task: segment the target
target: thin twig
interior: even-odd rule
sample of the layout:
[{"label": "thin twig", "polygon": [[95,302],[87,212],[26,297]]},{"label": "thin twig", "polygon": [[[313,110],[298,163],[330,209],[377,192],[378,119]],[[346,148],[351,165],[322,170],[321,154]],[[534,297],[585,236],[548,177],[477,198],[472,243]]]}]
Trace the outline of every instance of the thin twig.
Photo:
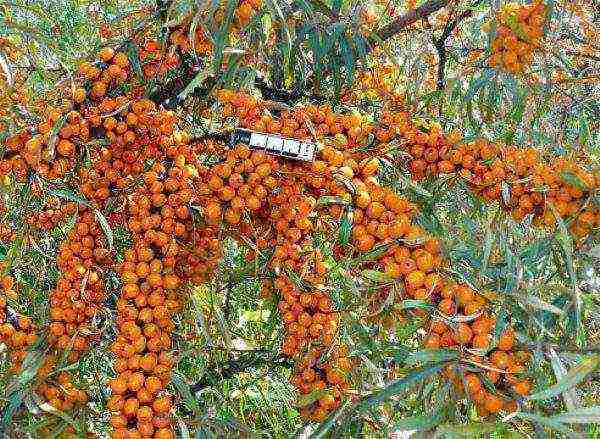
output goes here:
[{"label": "thin twig", "polygon": [[437,81],[437,90],[440,91],[444,89],[445,85],[445,68],[447,60],[447,54],[446,41],[454,30],[462,20],[472,15],[472,10],[466,10],[453,20],[447,22],[441,36],[437,39],[433,38],[434,45],[438,53],[439,59]]}]

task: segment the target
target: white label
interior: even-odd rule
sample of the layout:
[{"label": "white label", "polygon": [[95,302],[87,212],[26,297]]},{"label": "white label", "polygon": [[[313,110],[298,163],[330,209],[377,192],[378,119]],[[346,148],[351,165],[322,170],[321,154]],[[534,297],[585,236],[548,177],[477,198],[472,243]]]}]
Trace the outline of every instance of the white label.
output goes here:
[{"label": "white label", "polygon": [[315,146],[313,143],[303,142],[301,145],[300,149],[300,153],[298,157],[299,159],[307,161],[313,161],[314,158]]},{"label": "white label", "polygon": [[282,138],[269,136],[268,135],[266,145],[266,149],[270,151],[273,151],[279,154],[282,152],[284,142]]},{"label": "white label", "polygon": [[250,146],[255,148],[259,148],[264,149],[266,146],[268,137],[265,135],[261,133],[252,133],[251,135],[249,147]]},{"label": "white label", "polygon": [[[243,137],[238,137],[238,141],[244,143],[248,142],[249,146],[254,149],[259,149],[273,155],[281,156],[287,158],[297,159],[305,161],[313,161],[315,153],[315,144],[310,142],[304,142],[294,139],[284,138],[274,135],[255,132],[250,132],[246,130],[238,130],[241,132],[246,133]],[[247,140],[249,133],[249,140]]]}]

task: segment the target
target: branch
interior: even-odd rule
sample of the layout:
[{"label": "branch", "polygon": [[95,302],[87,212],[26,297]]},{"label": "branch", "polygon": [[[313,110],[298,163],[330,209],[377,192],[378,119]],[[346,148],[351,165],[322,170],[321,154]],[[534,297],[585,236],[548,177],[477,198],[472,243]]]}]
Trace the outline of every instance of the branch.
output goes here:
[{"label": "branch", "polygon": [[432,40],[438,53],[439,60],[437,82],[437,90],[440,91],[444,89],[445,85],[445,67],[447,59],[446,45],[446,41],[454,30],[462,20],[472,15],[472,10],[466,10],[453,20],[447,22],[440,38]]},{"label": "branch", "polygon": [[381,41],[385,41],[398,33],[403,29],[421,19],[423,19],[446,6],[451,0],[429,0],[429,1],[414,9],[385,26],[374,32],[369,38],[374,46]]},{"label": "branch", "polygon": [[278,102],[287,103],[293,103],[302,97],[302,93],[300,91],[298,87],[297,87],[290,91],[270,87],[262,77],[258,76],[255,79],[254,86],[260,91],[263,98],[267,100]]},{"label": "branch", "polygon": [[311,0],[310,2],[315,9],[325,15],[332,21],[337,21],[339,17],[337,13],[333,11],[330,7],[321,0]]},{"label": "branch", "polygon": [[190,387],[193,392],[197,392],[207,387],[214,385],[214,383],[230,378],[239,373],[243,372],[249,368],[256,367],[263,365],[268,365],[270,371],[275,367],[284,367],[289,368],[293,366],[290,360],[286,358],[245,358],[243,357],[237,360],[231,360],[226,363],[226,367],[217,372],[206,375],[199,381]]}]

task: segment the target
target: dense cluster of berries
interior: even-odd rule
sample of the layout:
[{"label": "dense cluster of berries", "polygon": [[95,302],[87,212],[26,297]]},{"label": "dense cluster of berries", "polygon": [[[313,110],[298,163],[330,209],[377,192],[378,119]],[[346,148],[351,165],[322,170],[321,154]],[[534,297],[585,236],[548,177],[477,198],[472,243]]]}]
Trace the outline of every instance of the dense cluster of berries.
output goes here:
[{"label": "dense cluster of berries", "polygon": [[547,7],[539,0],[527,5],[512,3],[503,6],[497,18],[496,36],[492,43],[489,64],[493,67],[500,67],[513,74],[521,73],[526,66],[530,65],[533,59],[533,55],[539,45],[539,41],[543,34],[543,27],[546,19]]},{"label": "dense cluster of berries", "polygon": [[30,216],[26,220],[29,225],[45,231],[49,231],[70,216],[76,214],[78,210],[77,203],[71,202],[64,202],[60,198],[54,197],[49,197],[45,202],[43,207],[36,211]]},{"label": "dense cluster of berries", "polygon": [[227,153],[226,160],[207,170],[203,177],[204,182],[196,186],[198,195],[206,194],[206,201],[202,203],[205,207],[205,216],[208,223],[214,225],[223,220],[231,226],[236,226],[241,220],[243,216],[254,215],[259,215],[261,210],[266,209],[268,193],[277,185],[277,181],[272,174],[278,169],[278,164],[275,158],[260,152],[251,152],[246,145],[239,145]]},{"label": "dense cluster of berries", "polygon": [[[303,292],[285,276],[279,276],[275,282],[275,286],[282,296],[278,306],[281,313],[287,335],[282,346],[282,353],[297,360],[291,381],[302,395],[310,395],[300,414],[306,419],[310,419],[320,422],[334,409],[338,407],[345,392],[349,388],[348,374],[353,366],[346,346],[334,344],[338,332],[339,320],[338,314],[332,310],[332,301],[326,292],[315,289],[313,284]],[[321,357],[326,351],[330,354],[325,362]]]},{"label": "dense cluster of berries", "polygon": [[568,226],[575,237],[586,237],[600,222],[600,210],[587,201],[591,193],[600,186],[600,174],[588,171],[579,163],[562,158],[554,158],[550,164],[543,160],[538,151],[532,148],[509,147],[491,143],[483,139],[460,143],[460,138],[455,132],[445,136],[435,126],[425,130],[410,123],[407,115],[387,113],[381,119],[384,125],[375,132],[377,138],[390,139],[398,136],[403,140],[403,149],[411,155],[410,169],[413,179],[419,181],[428,176],[456,173],[466,180],[473,191],[488,201],[497,201],[519,221],[532,213],[536,224],[553,227],[556,223],[556,214],[563,219],[573,219]]},{"label": "dense cluster of berries", "polygon": [[[486,299],[464,284],[442,283],[442,287],[433,291],[438,311],[431,320],[429,327],[429,333],[424,343],[427,348],[457,348],[468,352],[467,362],[482,368],[480,373],[469,373],[465,375],[464,382],[458,373],[449,366],[445,371],[445,376],[453,381],[456,388],[462,391],[466,388],[469,396],[475,403],[481,415],[485,416],[491,413],[495,413],[502,409],[512,411],[515,407],[514,398],[498,396],[502,388],[510,388],[515,396],[526,396],[530,392],[532,385],[525,372],[524,362],[528,360],[528,352],[515,350],[515,333],[510,327],[503,328],[496,341],[493,335],[496,331],[496,319],[490,314]],[[496,391],[492,393],[482,386],[482,376],[493,384]],[[467,316],[467,318],[455,319],[456,315]]]},{"label": "dense cluster of berries", "polygon": [[68,239],[59,246],[57,258],[57,264],[60,270],[60,275],[55,290],[50,293],[50,322],[49,331],[51,338],[50,342],[62,351],[73,345],[69,360],[74,361],[78,358],[80,353],[87,350],[90,342],[94,339],[94,329],[91,323],[91,319],[99,316],[105,297],[105,288],[99,267],[109,262],[110,253],[106,244],[104,234],[93,212],[87,208],[80,212],[79,219],[68,235]]},{"label": "dense cluster of berries", "polygon": [[[340,205],[323,206],[317,201],[337,196],[336,203],[352,203],[352,220],[351,247],[344,243],[334,247],[334,254],[341,257],[349,251],[367,258],[373,268],[382,268],[392,280],[403,283],[407,297],[425,301],[438,307],[449,316],[462,312],[470,314],[487,311],[488,306],[482,297],[473,293],[471,300],[461,296],[466,302],[459,308],[442,298],[440,291],[451,292],[450,282],[439,274],[443,261],[438,240],[427,238],[424,231],[412,222],[414,207],[403,198],[377,183],[379,160],[352,153],[347,149],[360,144],[363,133],[374,132],[379,138],[388,140],[395,136],[351,116],[338,115],[319,108],[296,110],[293,114],[283,112],[279,119],[265,113],[262,103],[247,96],[232,97],[222,91],[228,115],[234,114],[240,117],[242,126],[255,127],[258,122],[264,131],[288,135],[304,129],[293,121],[304,120],[304,126],[325,144],[317,160],[310,165],[282,164],[281,173],[294,169],[296,194],[301,191],[312,196],[299,197],[280,180],[281,192],[286,194],[289,207],[276,205],[281,201],[275,195],[270,198],[272,205],[272,219],[277,237],[273,264],[277,267],[291,267],[302,276],[301,281],[308,287],[305,291],[285,276],[279,276],[274,285],[282,297],[279,305],[288,335],[283,346],[284,353],[295,358],[302,371],[294,373],[292,381],[302,394],[325,395],[323,400],[315,398],[303,408],[302,413],[307,419],[321,420],[336,406],[347,387],[347,374],[352,370],[352,361],[340,354],[343,367],[336,363],[336,358],[328,356],[326,361],[319,361],[320,355],[339,331],[337,312],[324,313],[320,306],[322,302],[330,309],[332,305],[328,296],[313,287],[323,283],[322,278],[326,271],[319,263],[319,251],[313,248],[310,231],[314,227],[310,219],[315,211],[319,217],[340,221],[345,212]],[[321,123],[317,117],[309,117],[324,111],[329,123]],[[448,346],[457,346],[454,336],[448,329]],[[292,213],[281,223],[283,212]],[[324,327],[322,320],[328,317],[329,326]],[[472,342],[463,334],[462,343]],[[282,233],[287,242],[280,240]]]},{"label": "dense cluster of berries", "polygon": [[16,299],[15,282],[11,276],[3,276],[1,280],[0,307],[0,341],[8,347],[11,361],[11,371],[16,372],[20,371],[29,347],[30,347],[38,340],[37,329],[31,318],[20,314],[7,305],[7,301],[11,299]]},{"label": "dense cluster of berries", "polygon": [[171,234],[175,232],[181,236],[185,234],[185,226],[174,226],[175,221],[188,217],[188,211],[181,196],[179,182],[174,176],[180,168],[172,168],[168,177],[163,166],[158,164],[144,174],[145,186],[137,190],[128,206],[130,216],[129,225],[133,235],[133,248],[125,251],[124,262],[119,265],[118,271],[123,282],[121,296],[117,302],[117,325],[119,333],[111,348],[117,358],[114,367],[119,376],[109,382],[113,395],[108,402],[108,409],[116,413],[111,418],[115,438],[142,437],[171,438],[175,436],[170,428],[169,413],[172,403],[170,395],[165,392],[174,362],[169,352],[172,348],[171,334],[174,329],[172,314],[181,306],[177,291],[182,280],[175,272],[179,248]]},{"label": "dense cluster of berries", "polygon": [[[171,32],[169,37],[171,45],[184,54],[192,52],[201,55],[210,55],[214,48],[212,40],[205,26],[195,26],[194,38],[190,38],[190,33],[191,21],[199,19],[190,16]],[[250,22],[257,12],[262,6],[263,0],[239,0],[233,13],[232,20],[230,25],[228,34],[230,38],[239,38],[241,32]],[[228,11],[226,2],[220,2],[217,8],[213,10],[205,9],[205,15],[210,14],[212,23],[216,26],[220,26],[227,18]],[[218,28],[213,29],[216,32]]]},{"label": "dense cluster of berries", "polygon": [[[0,341],[8,347],[11,363],[11,373],[18,374],[22,372],[23,363],[30,349],[37,344],[40,336],[39,328],[30,317],[19,313],[7,305],[7,300],[17,300],[14,278],[5,275],[2,279],[2,293],[0,293]],[[89,400],[86,392],[75,386],[72,381],[72,376],[68,371],[63,371],[55,377],[47,378],[57,365],[59,356],[64,351],[64,347],[57,353],[51,353],[44,358],[42,363],[36,373],[36,382],[35,391],[57,409],[62,410],[71,410],[75,404],[84,404]],[[73,346],[74,349],[81,349],[79,342],[77,347]]]}]

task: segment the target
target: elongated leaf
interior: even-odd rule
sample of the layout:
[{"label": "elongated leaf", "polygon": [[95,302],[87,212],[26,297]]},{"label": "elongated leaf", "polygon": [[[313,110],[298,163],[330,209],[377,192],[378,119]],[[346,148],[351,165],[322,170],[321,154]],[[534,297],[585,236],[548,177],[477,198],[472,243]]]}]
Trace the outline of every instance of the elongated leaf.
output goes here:
[{"label": "elongated leaf", "polygon": [[189,83],[181,92],[178,96],[178,99],[183,101],[198,87],[202,85],[212,72],[212,70],[208,68],[200,71],[196,75]]},{"label": "elongated leaf", "polygon": [[379,244],[373,247],[371,250],[360,257],[360,261],[370,261],[377,260],[381,256],[388,251],[392,244],[390,243],[382,243],[384,244]]},{"label": "elongated leaf", "polygon": [[376,283],[386,283],[394,280],[387,274],[383,272],[376,270],[372,270],[363,270],[361,274],[364,279]]},{"label": "elongated leaf", "polygon": [[472,82],[466,95],[463,102],[467,103],[470,102],[473,98],[491,79],[495,73],[493,69],[488,69],[476,80]]},{"label": "elongated leaf", "polygon": [[489,423],[475,422],[468,425],[453,425],[445,424],[438,427],[436,432],[440,433],[440,437],[457,438],[471,438],[478,437],[482,434],[497,431],[499,430],[499,424],[495,423]]},{"label": "elongated leaf", "polygon": [[576,433],[568,428],[561,422],[548,417],[541,416],[533,413],[521,412],[517,412],[513,414],[513,418],[514,417],[531,421],[536,423],[559,431],[571,437],[576,438],[583,438],[584,436]]},{"label": "elongated leaf", "polygon": [[345,246],[349,243],[352,230],[353,223],[352,214],[352,210],[347,206],[345,210],[344,214],[340,222],[338,238],[338,241],[341,246]]},{"label": "elongated leaf", "polygon": [[343,60],[346,71],[345,81],[347,86],[351,86],[354,81],[356,63],[355,58],[355,54],[351,46],[348,41],[344,38],[340,38],[340,46]]},{"label": "elongated leaf", "polygon": [[438,373],[442,370],[444,364],[437,364],[429,367],[416,369],[403,378],[395,381],[384,389],[367,397],[357,405],[354,411],[363,412],[374,406],[379,404],[417,384]]},{"label": "elongated leaf", "polygon": [[[549,348],[549,355],[552,367],[554,371],[557,381],[559,381],[568,373],[563,363],[558,355],[553,348]],[[578,403],[578,399],[576,389],[571,389],[562,393],[562,397],[568,410],[576,410],[576,400]]]},{"label": "elongated leaf", "polygon": [[405,361],[407,365],[414,365],[420,363],[424,364],[429,363],[435,363],[446,362],[458,359],[459,355],[457,350],[445,349],[423,349],[411,354],[407,357]]},{"label": "elongated leaf", "polygon": [[112,230],[108,222],[104,216],[99,210],[95,210],[95,216],[106,237],[109,248],[112,251],[114,247],[114,235]]},{"label": "elongated leaf", "polygon": [[561,315],[564,313],[563,310],[550,303],[547,302],[534,295],[529,295],[523,300],[528,304],[532,306],[533,308],[553,313],[557,315]]},{"label": "elongated leaf", "polygon": [[182,397],[186,406],[189,410],[194,411],[198,409],[198,403],[192,394],[191,388],[190,387],[185,380],[184,376],[178,372],[173,372],[171,376],[171,380],[174,385],[179,393]]},{"label": "elongated leaf", "polygon": [[567,171],[564,171],[560,173],[560,177],[567,183],[573,186],[582,190],[586,190],[587,188],[586,184],[575,174],[571,172]]},{"label": "elongated leaf", "polygon": [[58,138],[59,131],[61,130],[65,123],[67,119],[67,114],[63,114],[59,119],[54,126],[50,134],[48,141],[48,148],[46,153],[48,160],[53,160],[55,155],[55,148]]},{"label": "elongated leaf", "polygon": [[329,195],[325,196],[321,196],[317,201],[316,205],[319,206],[325,206],[337,204],[345,205],[349,204],[349,201],[339,196],[332,196]]},{"label": "elongated leaf", "polygon": [[556,421],[564,423],[583,424],[600,424],[600,404],[595,406],[582,408],[572,410],[566,413],[554,416],[550,419]]},{"label": "elongated leaf", "polygon": [[430,415],[415,416],[410,418],[406,418],[396,422],[394,429],[396,431],[401,430],[420,431],[427,430],[431,429],[439,424],[442,420],[444,416],[444,408],[439,408]]},{"label": "elongated leaf", "polygon": [[302,394],[297,400],[296,405],[299,407],[303,407],[311,404],[327,394],[329,390],[325,389],[319,389],[321,390],[316,390],[307,394]]},{"label": "elongated leaf", "polygon": [[492,248],[493,244],[495,240],[495,235],[493,234],[489,224],[487,228],[486,227],[486,232],[484,240],[484,246],[482,263],[480,272],[483,276],[487,270]]},{"label": "elongated leaf", "polygon": [[82,196],[77,194],[73,191],[69,189],[50,189],[48,192],[49,195],[58,197],[87,206],[89,206],[89,202]]},{"label": "elongated leaf", "polygon": [[421,300],[415,300],[409,299],[403,301],[399,304],[399,308],[402,309],[418,309],[427,310],[429,311],[435,308],[429,303],[425,301]]},{"label": "elongated leaf", "polygon": [[527,398],[530,400],[542,400],[554,397],[572,388],[581,382],[591,373],[597,369],[600,365],[600,356],[593,356],[587,358],[574,367],[555,384],[549,388],[531,395]]},{"label": "elongated leaf", "polygon": [[555,237],[559,245],[563,257],[570,282],[576,329],[576,340],[581,343],[583,338],[583,330],[581,318],[582,308],[582,302],[573,260],[573,239],[562,219],[556,210],[553,204],[548,203],[556,220],[557,230]]},{"label": "elongated leaf", "polygon": [[82,433],[82,428],[80,423],[66,413],[62,411],[57,409],[53,406],[48,403],[44,402],[39,405],[39,408],[44,411],[52,414],[60,418],[75,429],[77,433]]},{"label": "elongated leaf", "polygon": [[142,69],[137,46],[131,42],[127,42],[127,55],[131,65],[135,73],[142,81],[144,77]]}]

